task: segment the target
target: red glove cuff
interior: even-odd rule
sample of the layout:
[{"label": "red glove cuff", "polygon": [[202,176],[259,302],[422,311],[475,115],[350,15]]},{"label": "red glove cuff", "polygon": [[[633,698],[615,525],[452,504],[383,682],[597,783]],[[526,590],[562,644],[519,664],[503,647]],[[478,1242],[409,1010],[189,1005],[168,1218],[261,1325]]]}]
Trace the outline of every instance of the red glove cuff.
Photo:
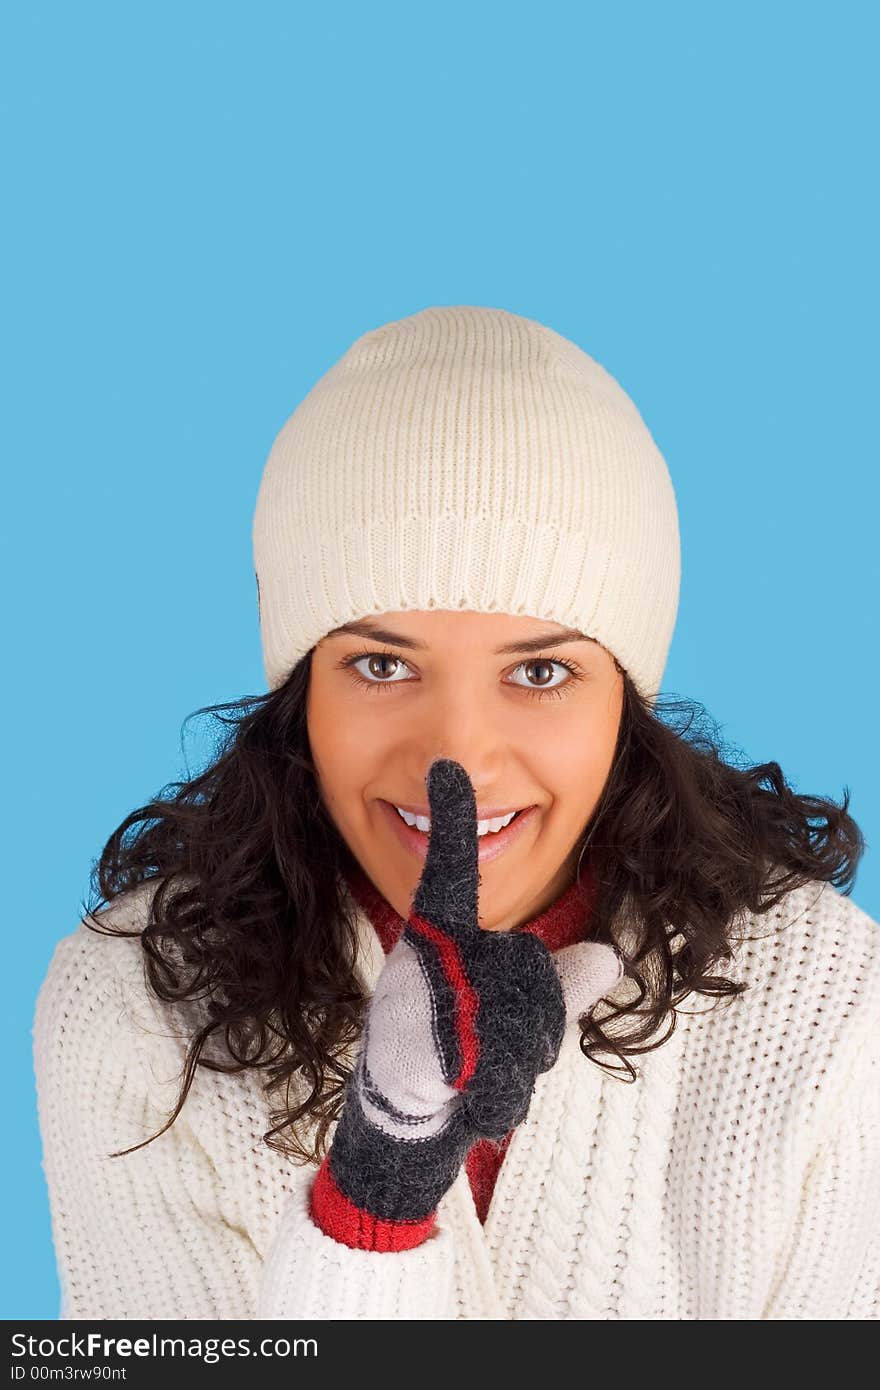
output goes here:
[{"label": "red glove cuff", "polygon": [[360,1208],[341,1192],[334,1181],[329,1165],[329,1153],[320,1165],[311,1190],[311,1215],[314,1222],[330,1237],[352,1248],[389,1252],[406,1250],[418,1246],[430,1237],[436,1226],[436,1210],[417,1222],[399,1221],[379,1218]]}]

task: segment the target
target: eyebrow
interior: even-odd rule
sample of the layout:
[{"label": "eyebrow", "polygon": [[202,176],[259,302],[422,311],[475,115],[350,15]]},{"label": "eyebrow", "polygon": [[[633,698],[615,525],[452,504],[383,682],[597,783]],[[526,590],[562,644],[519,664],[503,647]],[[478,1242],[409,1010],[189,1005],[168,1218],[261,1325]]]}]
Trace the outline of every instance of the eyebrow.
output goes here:
[{"label": "eyebrow", "polygon": [[[555,646],[576,641],[593,641],[597,640],[575,629],[565,628],[539,635],[532,638],[513,641],[495,649],[494,655],[527,653],[539,651],[549,646]],[[426,644],[374,624],[367,620],[358,620],[344,624],[328,633],[327,637],[348,634],[358,635],[411,650],[428,650]]]}]

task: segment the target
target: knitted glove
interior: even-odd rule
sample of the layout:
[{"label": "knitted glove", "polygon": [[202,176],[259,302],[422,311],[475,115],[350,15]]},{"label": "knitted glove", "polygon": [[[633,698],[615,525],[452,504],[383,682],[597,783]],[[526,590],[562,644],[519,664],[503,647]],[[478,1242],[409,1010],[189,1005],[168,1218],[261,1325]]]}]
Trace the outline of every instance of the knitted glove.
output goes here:
[{"label": "knitted glove", "polygon": [[404,932],[387,956],[368,1007],[359,1056],[346,1087],[344,1106],[328,1153],[312,1185],[311,1216],[328,1235],[352,1247],[399,1251],[419,1244],[433,1232],[438,1202],[454,1181],[470,1147],[481,1138],[501,1139],[527,1116],[537,1076],[555,1065],[567,1019],[580,1017],[617,983],[624,969],[614,946],[581,942],[552,954],[534,933],[483,931],[478,925],[478,842],[475,793],[463,766],[443,758],[432,763],[427,779],[431,824],[427,858]]}]

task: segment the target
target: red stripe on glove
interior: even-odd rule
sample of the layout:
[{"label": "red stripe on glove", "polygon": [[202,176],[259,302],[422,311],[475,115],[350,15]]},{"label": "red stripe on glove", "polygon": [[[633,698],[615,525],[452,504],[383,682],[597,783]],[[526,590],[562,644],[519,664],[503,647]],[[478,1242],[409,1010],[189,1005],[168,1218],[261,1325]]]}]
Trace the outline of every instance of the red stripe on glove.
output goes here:
[{"label": "red stripe on glove", "polygon": [[418,933],[433,942],[437,948],[442,967],[451,988],[456,1004],[456,1031],[463,1060],[459,1075],[447,1083],[456,1089],[464,1090],[473,1076],[480,1053],[480,1043],[474,1027],[479,1000],[465,969],[459,950],[452,940],[427,920],[412,912],[407,921]]}]

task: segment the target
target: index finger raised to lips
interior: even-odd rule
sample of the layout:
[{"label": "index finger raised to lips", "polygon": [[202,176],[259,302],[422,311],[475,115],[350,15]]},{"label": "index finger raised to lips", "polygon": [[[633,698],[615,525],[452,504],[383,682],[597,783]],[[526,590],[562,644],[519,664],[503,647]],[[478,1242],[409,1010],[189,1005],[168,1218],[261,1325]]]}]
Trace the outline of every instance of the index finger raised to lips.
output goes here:
[{"label": "index finger raised to lips", "polygon": [[469,777],[463,766],[452,759],[438,757],[430,766],[426,780],[431,822],[428,850],[423,872],[413,899],[412,912],[441,928],[455,927],[456,934],[481,933],[478,923],[478,845],[476,797]]}]

